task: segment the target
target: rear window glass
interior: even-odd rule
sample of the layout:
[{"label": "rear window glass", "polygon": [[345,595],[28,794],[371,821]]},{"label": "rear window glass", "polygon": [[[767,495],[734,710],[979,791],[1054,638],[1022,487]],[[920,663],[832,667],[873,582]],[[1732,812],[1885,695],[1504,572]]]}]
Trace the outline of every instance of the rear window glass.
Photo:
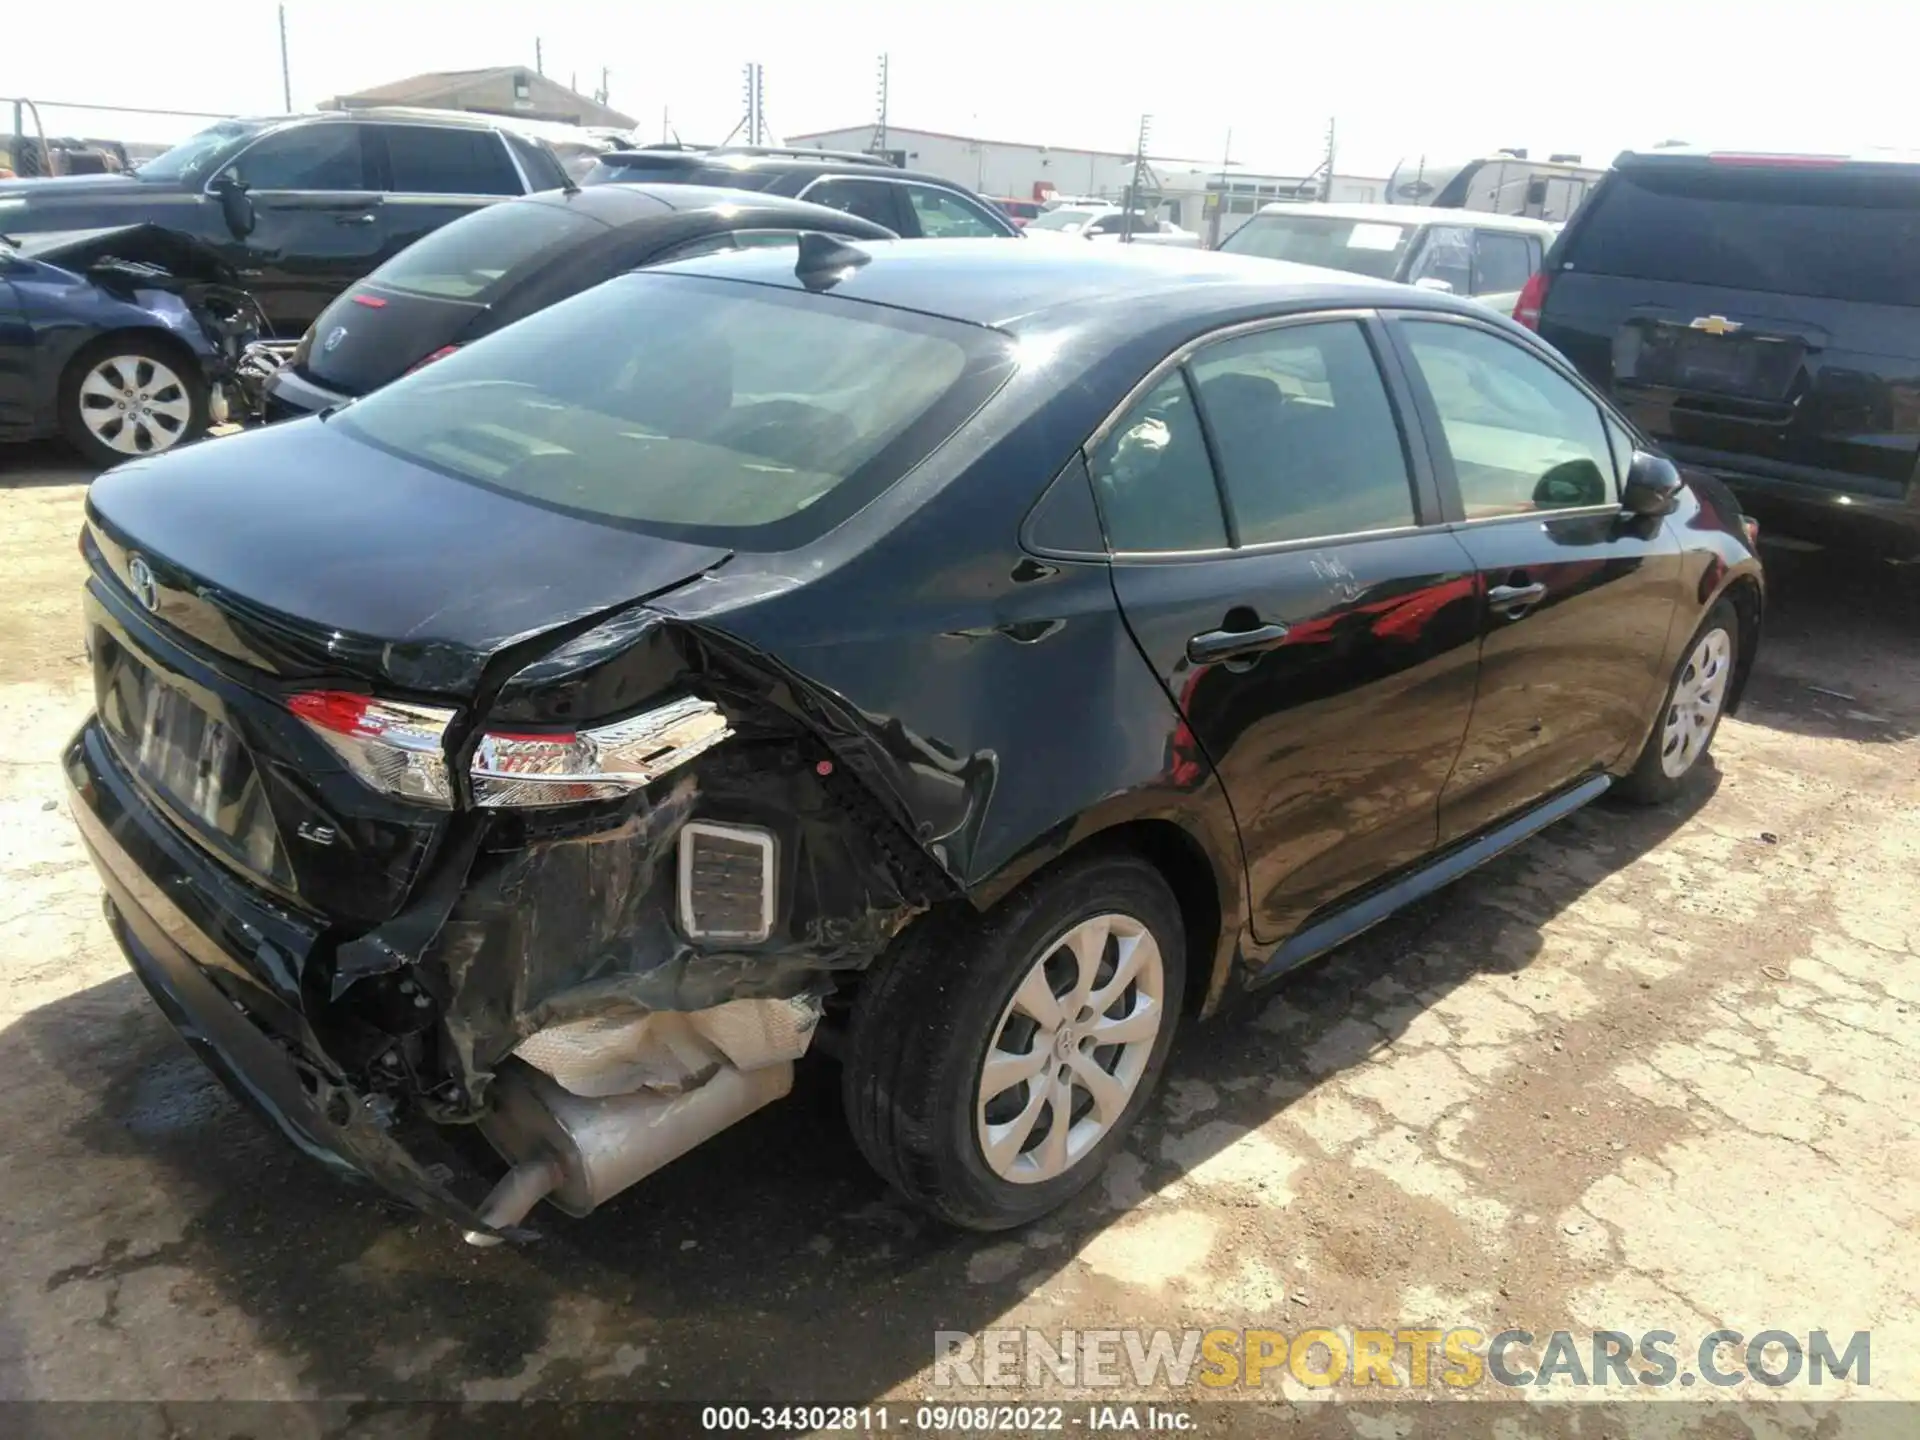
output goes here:
[{"label": "rear window glass", "polygon": [[370,276],[369,281],[384,288],[436,298],[489,303],[513,277],[550,251],[570,245],[580,237],[606,227],[556,204],[505,202],[486,207],[424,236]]},{"label": "rear window glass", "polygon": [[746,167],[694,165],[673,161],[623,163],[596,160],[579,182],[583,186],[611,183],[680,184],[713,186],[763,191],[776,177],[776,171]]},{"label": "rear window glass", "polygon": [[827,296],[691,276],[654,273],[621,277],[525,319],[361,400],[330,422],[396,455],[535,504],[668,536],[755,551],[791,549],[832,527],[930,454],[996,389],[1013,368],[1011,342],[985,329]]},{"label": "rear window glass", "polygon": [[1640,279],[1909,306],[1920,305],[1920,178],[1872,177],[1803,170],[1769,171],[1738,167],[1690,167],[1665,174],[1618,172],[1593,199],[1565,257],[1580,271]]},{"label": "rear window glass", "polygon": [[1220,250],[1356,273],[1382,279],[1394,279],[1407,248],[1412,227],[1389,223],[1311,215],[1259,214],[1237,229],[1220,244]]}]

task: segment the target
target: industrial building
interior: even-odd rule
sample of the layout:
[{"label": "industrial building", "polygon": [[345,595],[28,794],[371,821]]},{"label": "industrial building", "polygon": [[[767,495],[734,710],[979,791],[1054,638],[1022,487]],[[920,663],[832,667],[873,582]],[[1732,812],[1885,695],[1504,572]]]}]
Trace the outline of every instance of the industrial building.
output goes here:
[{"label": "industrial building", "polygon": [[601,101],[580,94],[532,69],[511,66],[465,71],[427,73],[322,102],[321,109],[344,110],[394,106],[464,111],[580,126],[632,130],[637,121]]},{"label": "industrial building", "polygon": [[[934,174],[991,197],[1029,199],[1072,196],[1120,201],[1134,177],[1135,157],[1130,153],[1009,142],[892,126],[885,130],[884,147],[898,164]],[[1267,202],[1322,199],[1323,183],[1319,177],[1257,173],[1238,163],[1148,156],[1146,201],[1164,218],[1217,241]],[[864,151],[874,148],[877,127],[869,125],[787,136],[790,145]],[[1335,174],[1328,199],[1351,202],[1384,200],[1387,178]]]}]

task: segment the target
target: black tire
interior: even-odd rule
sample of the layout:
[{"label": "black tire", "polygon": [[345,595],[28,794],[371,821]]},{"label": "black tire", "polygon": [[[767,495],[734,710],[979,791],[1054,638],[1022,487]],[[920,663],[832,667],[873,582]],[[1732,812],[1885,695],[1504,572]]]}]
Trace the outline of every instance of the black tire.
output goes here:
[{"label": "black tire", "polygon": [[[1663,704],[1634,768],[1616,788],[1616,793],[1632,804],[1660,805],[1680,794],[1708,754],[1725,708],[1725,698],[1740,651],[1739,617],[1733,605],[1724,598],[1715,604],[1690,639],[1663,696]],[[1721,698],[1697,750],[1678,774],[1671,774],[1663,760],[1669,746],[1668,720],[1682,684],[1688,680],[1701,648],[1715,631],[1725,632],[1726,641],[1725,674],[1720,678]]]},{"label": "black tire", "polygon": [[[59,421],[68,442],[92,463],[104,467],[175,448],[204,434],[210,422],[210,388],[198,361],[178,345],[136,331],[104,336],[83,348],[70,362],[62,378],[58,398]],[[82,393],[83,382],[105,361],[123,357],[138,364],[161,367],[177,381],[177,400],[185,400],[185,416],[154,415],[140,419],[129,429],[124,421],[120,422],[131,441],[144,431],[152,443],[123,450],[103,440],[88,423],[85,412],[94,402]],[[164,393],[170,403],[176,401],[175,386],[145,392],[157,400]],[[138,396],[139,373],[124,376]]]},{"label": "black tire", "polygon": [[[983,916],[963,908],[928,915],[904,934],[864,981],[847,1035],[842,1095],[850,1129],[863,1154],[884,1179],[921,1207],[955,1226],[990,1232],[1025,1224],[1059,1207],[1095,1177],[1137,1119],[1160,1078],[1181,1010],[1185,965],[1183,924],[1178,903],[1159,870],[1135,855],[1109,852],[1073,859],[1035,877]],[[1119,1118],[1088,1150],[1051,1179],[1016,1184],[989,1168],[976,1126],[982,1065],[1021,983],[1068,931],[1085,920],[1109,914],[1128,915],[1145,926],[1160,950],[1162,989],[1160,1022],[1145,1065]]]}]

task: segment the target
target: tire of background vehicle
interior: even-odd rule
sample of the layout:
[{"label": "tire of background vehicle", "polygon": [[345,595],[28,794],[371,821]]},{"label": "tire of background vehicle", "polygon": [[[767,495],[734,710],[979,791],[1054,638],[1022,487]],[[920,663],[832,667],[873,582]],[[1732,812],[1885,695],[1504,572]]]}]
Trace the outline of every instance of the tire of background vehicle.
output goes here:
[{"label": "tire of background vehicle", "polygon": [[[59,419],[67,440],[91,462],[107,466],[171,449],[204,433],[210,422],[210,391],[199,364],[168,342],[136,333],[104,336],[85,347],[67,366],[58,394]],[[117,417],[118,425],[96,419],[101,413]]]},{"label": "tire of background vehicle", "polygon": [[[880,1175],[918,1205],[954,1225],[987,1232],[1024,1224],[1058,1207],[1095,1177],[1135,1120],[1158,1082],[1180,1013],[1185,974],[1184,931],[1179,906],[1160,872],[1138,856],[1091,854],[1036,876],[984,915],[960,907],[922,917],[874,967],[856,1002],[844,1053],[843,1102],[855,1142]],[[1079,1003],[1051,1030],[1030,1012],[1046,1010],[1035,977],[1053,994],[1073,996],[1083,953],[1096,961],[1090,1001],[1111,1000],[1100,1011]],[[998,1055],[995,1083],[1018,1069],[1036,1073],[985,1095],[989,1049]],[[1064,1140],[1052,1148],[1063,1072],[1069,1098]],[[1081,1079],[1092,1067],[1108,1077],[1091,1089]],[[1122,965],[1131,968],[1124,990],[1109,988]],[[1098,1044],[1107,1034],[1129,1038],[1112,1047]],[[1018,1126],[1032,1112],[1023,1140]]]},{"label": "tire of background vehicle", "polygon": [[1713,606],[1690,641],[1666,692],[1663,706],[1635,767],[1615,791],[1631,803],[1653,805],[1675,797],[1709,749],[1723,713],[1739,652],[1739,620],[1733,605],[1723,598]]}]

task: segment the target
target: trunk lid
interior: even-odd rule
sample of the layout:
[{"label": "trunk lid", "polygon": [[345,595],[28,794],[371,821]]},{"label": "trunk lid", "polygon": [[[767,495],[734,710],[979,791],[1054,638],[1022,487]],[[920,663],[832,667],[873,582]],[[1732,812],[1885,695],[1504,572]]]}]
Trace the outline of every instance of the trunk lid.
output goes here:
[{"label": "trunk lid", "polygon": [[1556,253],[1540,330],[1680,459],[1720,471],[1779,479],[1850,493],[1900,499],[1920,464],[1920,168],[1887,166],[1779,167],[1692,157],[1624,162],[1587,206]]},{"label": "trunk lid", "polygon": [[295,372],[337,394],[358,397],[391,382],[446,345],[458,343],[487,307],[468,301],[407,294],[364,283],[329,306],[316,321]]},{"label": "trunk lid", "polygon": [[288,705],[294,694],[313,691],[365,691],[456,715],[487,696],[492,661],[510,670],[599,617],[704,573],[729,553],[562,515],[405,462],[308,420],[202,444],[102,475],[88,494],[86,547],[93,570],[85,612],[97,710],[117,755],[153,805],[219,861],[300,908],[352,929],[379,923],[395,914],[454,819],[452,810],[394,796],[363,782]]}]

